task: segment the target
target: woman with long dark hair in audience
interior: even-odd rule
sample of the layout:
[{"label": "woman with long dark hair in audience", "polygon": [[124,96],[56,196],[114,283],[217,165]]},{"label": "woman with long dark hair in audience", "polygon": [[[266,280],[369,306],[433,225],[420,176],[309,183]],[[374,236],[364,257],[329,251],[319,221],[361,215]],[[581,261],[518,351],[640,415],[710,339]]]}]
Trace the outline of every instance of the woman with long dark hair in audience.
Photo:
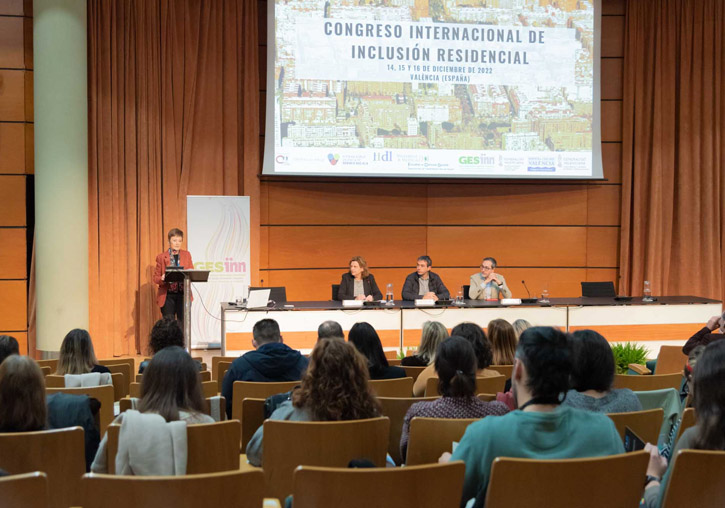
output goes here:
[{"label": "woman with long dark hair in audience", "polygon": [[477,362],[472,345],[462,337],[453,336],[439,344],[435,358],[434,367],[439,379],[439,392],[442,396],[439,400],[417,402],[410,407],[404,419],[401,437],[401,457],[406,458],[410,421],[415,417],[454,418],[480,418],[490,415],[501,415],[509,412],[509,408],[501,402],[484,402],[476,397],[476,380]]},{"label": "woman with long dark hair in audience", "polygon": [[613,389],[615,370],[615,361],[611,347],[605,338],[594,330],[580,330],[571,334],[569,342],[571,347],[573,364],[571,376],[571,388],[568,392],[563,404],[569,406],[604,413],[613,413],[641,411],[642,406],[638,398],[631,389]]},{"label": "woman with long dark hair in audience", "polygon": [[[274,420],[301,421],[340,421],[372,418],[380,415],[380,407],[368,384],[369,378],[368,369],[365,359],[351,344],[337,340],[322,340],[317,342],[310,356],[309,364],[301,382],[301,386],[293,392],[292,400],[282,403],[270,418]],[[262,466],[263,438],[263,427],[259,427],[246,448],[247,458],[252,465]]]},{"label": "woman with long dark hair in audience", "polygon": [[57,369],[55,374],[62,375],[70,374],[75,375],[84,374],[93,372],[102,373],[109,373],[110,371],[107,367],[97,364],[97,360],[95,355],[92,341],[88,331],[81,329],[72,329],[65,337],[61,345]]},{"label": "woman with long dark hair in audience", "polygon": [[[481,327],[474,323],[468,322],[463,322],[452,329],[451,336],[458,336],[464,338],[472,345],[477,364],[477,368],[476,377],[485,377],[500,376],[499,372],[488,368],[492,363],[493,355],[490,343],[485,333]],[[414,384],[413,392],[414,396],[422,396],[424,395],[428,379],[436,376],[434,365],[430,365],[420,373]]]},{"label": "woman with long dark hair in audience", "polygon": [[493,356],[492,365],[512,365],[514,360],[517,343],[517,336],[513,327],[509,322],[503,319],[496,319],[489,322],[487,329],[487,335],[491,343]]},{"label": "woman with long dark hair in audience", "polygon": [[[214,423],[213,419],[205,413],[205,404],[196,363],[184,349],[172,345],[156,353],[149,363],[144,373],[141,388],[141,398],[136,409],[142,413],[153,413],[162,416],[167,422],[183,420],[188,424]],[[92,472],[101,473],[107,472],[107,459],[106,454],[107,436],[104,436],[91,468]],[[113,423],[119,423],[123,421],[124,414],[122,412]]]},{"label": "woman with long dark hair in audience", "polygon": [[353,325],[348,334],[348,341],[367,359],[370,379],[376,380],[383,379],[390,379],[406,377],[405,370],[400,367],[394,366],[390,366],[385,355],[380,339],[376,331],[369,323],[361,322]]},{"label": "woman with long dark hair in audience", "polygon": [[415,355],[407,356],[401,360],[401,365],[406,366],[412,366],[425,367],[432,364],[435,359],[435,355],[439,344],[448,337],[448,332],[444,325],[439,322],[433,321],[426,321],[423,325],[422,329],[421,342]]},{"label": "woman with long dark hair in audience", "polygon": [[[676,443],[672,457],[676,458],[678,450],[691,449],[725,451],[725,380],[725,341],[717,341],[708,344],[697,363],[693,378],[694,405],[697,416],[697,424],[685,431]],[[666,460],[660,456],[657,446],[648,443],[645,449],[650,452],[650,460],[647,472],[647,481],[644,497],[644,505],[648,508],[660,506],[671,471]],[[713,500],[714,506],[719,502]]]},{"label": "woman with long dark hair in audience", "polygon": [[24,432],[44,430],[47,426],[47,413],[45,395],[45,384],[42,372],[36,362],[27,356],[12,355],[6,358],[0,365],[0,432]]}]

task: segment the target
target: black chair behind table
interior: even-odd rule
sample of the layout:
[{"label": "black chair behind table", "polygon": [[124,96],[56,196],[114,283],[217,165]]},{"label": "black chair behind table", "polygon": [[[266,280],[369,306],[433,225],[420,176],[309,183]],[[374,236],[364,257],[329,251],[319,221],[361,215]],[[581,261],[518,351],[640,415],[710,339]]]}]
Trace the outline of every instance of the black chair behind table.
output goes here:
[{"label": "black chair behind table", "polygon": [[463,290],[463,298],[466,300],[470,299],[470,285],[464,285],[462,286]]},{"label": "black chair behind table", "polygon": [[614,298],[616,294],[613,282],[609,281],[605,282],[581,282],[582,293],[582,297],[607,297]]},{"label": "black chair behind table", "polygon": [[331,294],[332,298],[330,298],[334,301],[337,301],[339,292],[340,284],[332,284],[331,287]]},{"label": "black chair behind table", "polygon": [[275,287],[249,287],[249,291],[269,289],[270,291],[269,299],[274,301],[278,305],[287,302],[286,291],[286,286],[277,286]]}]

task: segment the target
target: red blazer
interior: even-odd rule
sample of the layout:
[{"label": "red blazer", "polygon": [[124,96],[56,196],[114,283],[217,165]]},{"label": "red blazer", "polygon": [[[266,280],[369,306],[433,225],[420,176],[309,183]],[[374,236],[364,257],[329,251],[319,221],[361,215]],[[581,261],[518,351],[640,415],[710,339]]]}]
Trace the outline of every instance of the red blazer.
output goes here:
[{"label": "red blazer", "polygon": [[[168,248],[156,257],[156,264],[153,276],[153,282],[159,286],[157,296],[157,303],[161,308],[165,303],[168,287],[168,286],[162,279],[162,277],[165,273],[165,268],[171,264],[171,260]],[[180,249],[179,254],[179,264],[186,269],[193,269],[193,264],[190,252],[185,250]],[[193,294],[191,297],[193,301]]]}]

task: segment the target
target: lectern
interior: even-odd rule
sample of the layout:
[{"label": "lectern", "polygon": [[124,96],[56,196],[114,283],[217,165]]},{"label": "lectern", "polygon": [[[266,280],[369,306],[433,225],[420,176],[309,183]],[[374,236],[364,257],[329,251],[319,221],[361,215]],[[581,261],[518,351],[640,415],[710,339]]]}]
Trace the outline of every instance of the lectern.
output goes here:
[{"label": "lectern", "polygon": [[183,282],[184,306],[184,314],[183,331],[187,351],[191,351],[191,282],[207,282],[210,271],[206,270],[182,269],[173,269],[176,267],[166,267],[165,282]]}]

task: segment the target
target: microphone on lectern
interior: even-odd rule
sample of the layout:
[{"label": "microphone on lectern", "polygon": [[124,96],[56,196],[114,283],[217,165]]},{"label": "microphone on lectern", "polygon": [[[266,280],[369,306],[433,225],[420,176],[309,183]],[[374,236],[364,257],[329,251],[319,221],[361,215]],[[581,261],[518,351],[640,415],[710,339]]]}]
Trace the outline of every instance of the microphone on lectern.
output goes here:
[{"label": "microphone on lectern", "polygon": [[526,285],[525,280],[521,280],[522,284],[526,290],[529,298],[531,298],[530,292],[527,286]]}]

